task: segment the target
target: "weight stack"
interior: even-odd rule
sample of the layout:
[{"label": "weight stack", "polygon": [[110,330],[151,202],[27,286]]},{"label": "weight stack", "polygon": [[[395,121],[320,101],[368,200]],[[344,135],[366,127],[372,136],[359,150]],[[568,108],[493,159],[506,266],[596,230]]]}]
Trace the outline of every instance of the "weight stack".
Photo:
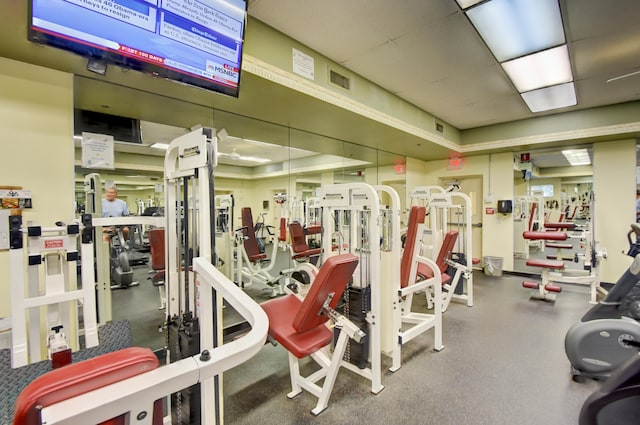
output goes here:
[{"label": "weight stack", "polygon": [[[185,314],[181,319],[175,318],[169,322],[168,329],[168,343],[170,358],[172,362],[193,356],[200,353],[200,334],[198,320],[193,318],[190,314]],[[201,424],[200,416],[201,412],[200,388],[199,384],[197,384],[171,395],[172,414],[172,423],[182,425]]]},{"label": "weight stack", "polygon": [[[338,306],[338,311],[340,312],[350,320],[360,329],[366,334],[368,334],[368,325],[366,319],[367,314],[371,308],[370,286],[362,288],[349,286],[344,292],[345,301],[342,305],[342,309]],[[369,338],[367,337],[362,342],[358,343],[350,339],[347,343],[344,360],[355,365],[361,369],[368,367],[369,363]],[[334,327],[334,342],[336,342],[339,335],[340,330]]]}]

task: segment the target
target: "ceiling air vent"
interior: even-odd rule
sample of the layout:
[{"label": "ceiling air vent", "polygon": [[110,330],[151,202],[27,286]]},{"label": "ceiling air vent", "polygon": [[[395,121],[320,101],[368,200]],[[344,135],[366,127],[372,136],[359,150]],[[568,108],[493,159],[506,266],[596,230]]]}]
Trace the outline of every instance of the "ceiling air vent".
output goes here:
[{"label": "ceiling air vent", "polygon": [[436,125],[436,131],[437,131],[442,134],[444,133],[444,125],[442,123],[436,122],[435,127]]},{"label": "ceiling air vent", "polygon": [[346,90],[350,90],[350,79],[347,77],[336,72],[332,70],[330,70],[330,82]]}]

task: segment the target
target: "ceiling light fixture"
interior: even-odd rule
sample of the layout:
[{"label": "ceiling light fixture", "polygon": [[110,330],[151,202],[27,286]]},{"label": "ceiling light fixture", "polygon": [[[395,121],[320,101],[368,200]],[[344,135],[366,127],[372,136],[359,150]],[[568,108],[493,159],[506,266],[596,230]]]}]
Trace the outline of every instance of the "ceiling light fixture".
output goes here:
[{"label": "ceiling light fixture", "polygon": [[169,144],[163,143],[153,143],[148,147],[152,148],[166,150],[168,150]]},{"label": "ceiling light fixture", "polygon": [[625,74],[615,77],[611,78],[606,81],[606,83],[611,83],[611,82],[626,78],[640,74],[640,70]]},{"label": "ceiling light fixture", "polygon": [[[570,89],[571,93],[566,96],[569,100],[559,103],[562,107],[576,105],[574,84],[564,85],[573,82],[573,78],[566,39],[558,0],[490,0],[482,2],[470,0],[456,0],[518,91],[522,96],[532,112],[539,112],[556,108],[553,102],[537,102],[533,99],[543,95],[549,97],[545,92],[533,93],[539,89],[561,85],[560,91],[566,95]],[[535,105],[535,109],[531,108],[530,103]],[[555,89],[548,92],[553,93]]]},{"label": "ceiling light fixture", "polygon": [[524,101],[532,112],[538,112],[566,107],[577,105],[577,101],[573,82],[567,83],[526,92],[521,94]]},{"label": "ceiling light fixture", "polygon": [[582,148],[580,149],[575,149],[563,150],[562,153],[572,166],[588,165],[592,164],[587,149]]},{"label": "ceiling light fixture", "polygon": [[554,0],[491,0],[483,3],[466,11],[468,17],[498,61],[501,62],[566,43],[558,1]]},{"label": "ceiling light fixture", "polygon": [[263,163],[268,163],[272,160],[265,158],[250,156],[244,156],[237,153],[235,149],[230,153],[218,152],[218,157],[226,157],[234,160],[250,162]]},{"label": "ceiling light fixture", "polygon": [[563,45],[557,47],[518,58],[501,64],[503,68],[520,93],[554,85],[570,82],[573,80],[567,46]]}]

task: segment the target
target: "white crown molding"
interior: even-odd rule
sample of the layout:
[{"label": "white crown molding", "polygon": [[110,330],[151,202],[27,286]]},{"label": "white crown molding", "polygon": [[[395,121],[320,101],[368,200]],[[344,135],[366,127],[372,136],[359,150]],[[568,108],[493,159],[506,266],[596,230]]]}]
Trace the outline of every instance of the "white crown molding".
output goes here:
[{"label": "white crown molding", "polygon": [[640,132],[640,122],[635,122],[616,125],[597,127],[498,140],[467,145],[463,145],[453,142],[438,134],[403,121],[397,118],[377,110],[346,96],[321,86],[304,78],[283,70],[249,55],[245,53],[243,59],[242,70],[336,106],[413,135],[417,137],[463,154],[497,149],[516,148],[526,145],[540,145],[562,141],[587,139],[615,135],[622,135]]},{"label": "white crown molding", "polygon": [[377,110],[346,96],[321,86],[304,78],[288,72],[253,57],[245,53],[243,57],[242,70],[253,74],[265,79],[313,97],[317,99],[397,129],[452,150],[460,149],[459,145],[436,133],[415,126],[390,115]]}]

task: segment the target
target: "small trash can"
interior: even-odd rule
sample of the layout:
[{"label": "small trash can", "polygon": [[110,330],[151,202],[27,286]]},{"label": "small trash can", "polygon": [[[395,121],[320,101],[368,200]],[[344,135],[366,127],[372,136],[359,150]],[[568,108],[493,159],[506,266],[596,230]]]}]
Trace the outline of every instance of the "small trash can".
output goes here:
[{"label": "small trash can", "polygon": [[488,276],[493,276],[497,277],[502,276],[503,266],[503,257],[484,256],[484,274]]}]

